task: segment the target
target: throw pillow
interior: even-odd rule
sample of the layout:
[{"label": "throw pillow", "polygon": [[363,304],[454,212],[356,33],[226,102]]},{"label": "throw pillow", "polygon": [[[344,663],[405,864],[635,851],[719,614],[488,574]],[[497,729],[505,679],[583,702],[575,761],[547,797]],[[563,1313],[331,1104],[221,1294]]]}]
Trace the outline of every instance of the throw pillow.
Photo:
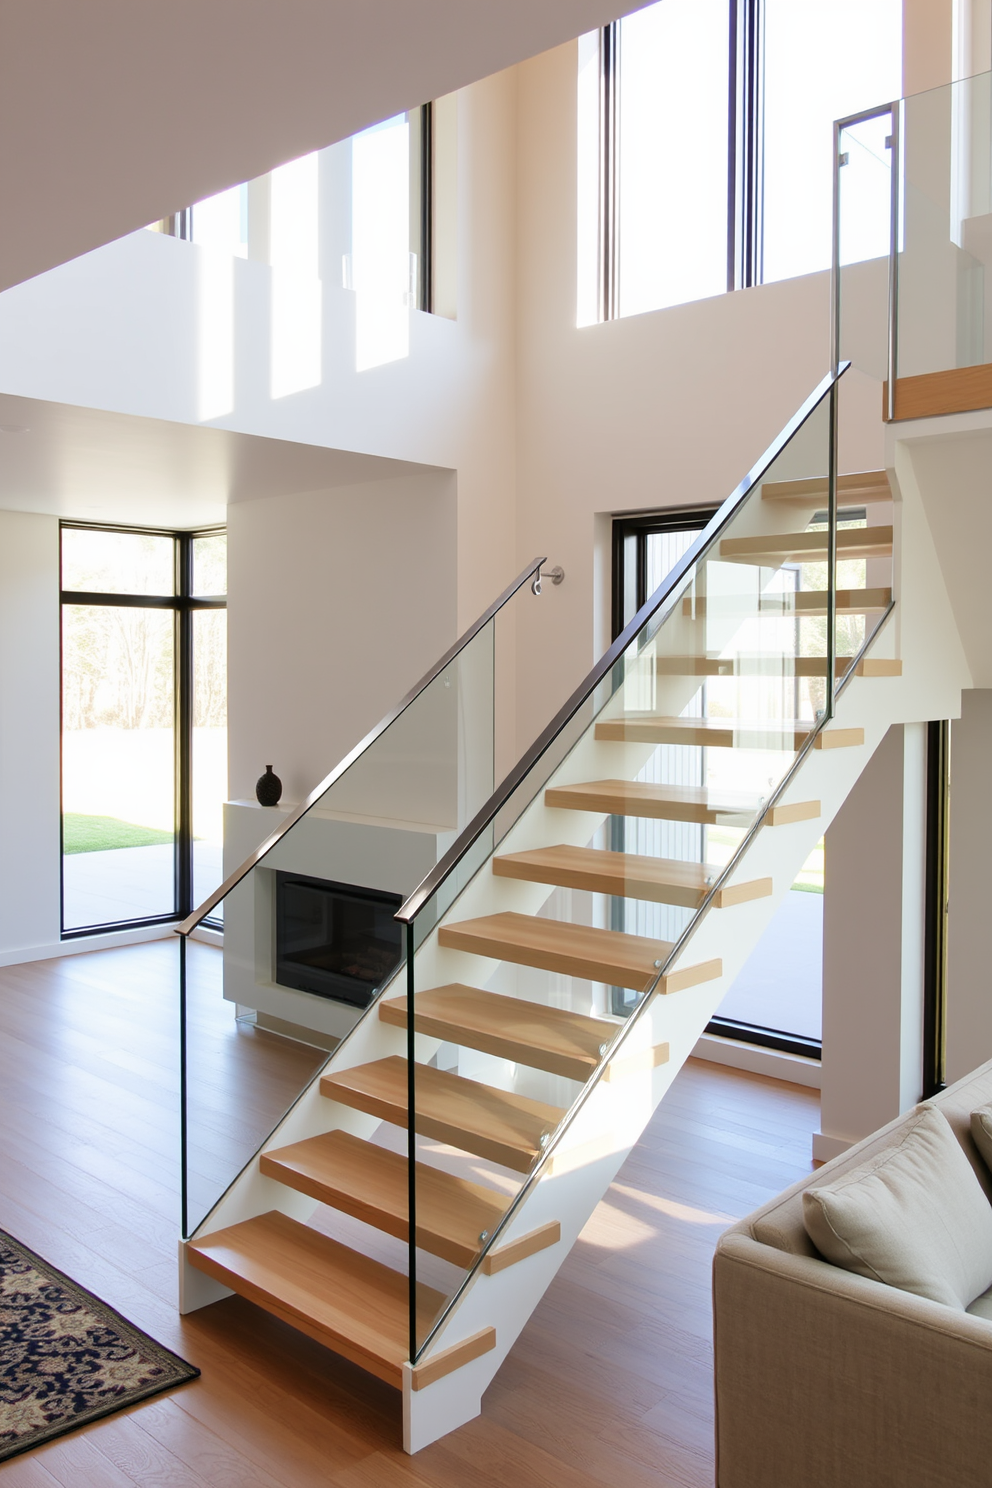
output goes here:
[{"label": "throw pillow", "polygon": [[923,1104],[907,1121],[895,1142],[831,1183],[808,1189],[803,1195],[804,1221],[812,1242],[828,1261],[862,1275],[961,1310],[992,1285],[992,1209],[969,1162],[940,1110]]}]

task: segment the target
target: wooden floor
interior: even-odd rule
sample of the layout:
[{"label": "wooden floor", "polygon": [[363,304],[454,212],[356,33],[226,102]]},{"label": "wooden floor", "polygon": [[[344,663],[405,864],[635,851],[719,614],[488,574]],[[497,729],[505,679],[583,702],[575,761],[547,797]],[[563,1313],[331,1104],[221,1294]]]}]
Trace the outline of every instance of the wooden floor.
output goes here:
[{"label": "wooden floor", "polygon": [[[398,1395],[236,1297],[181,1319],[174,1308],[178,1203],[175,944],[169,941],[0,970],[0,1225],[202,1369],[202,1379],[0,1466],[2,1488],[404,1488],[669,1488],[700,1488],[713,1483],[709,1262],[720,1229],[809,1170],[810,1134],[819,1121],[817,1093],[694,1061],[685,1068],[484,1397],[483,1416],[411,1459],[401,1452]],[[307,1077],[314,1052],[236,1025],[219,996],[218,952],[194,946],[201,1201]],[[239,1119],[227,1141],[225,1112]]]}]

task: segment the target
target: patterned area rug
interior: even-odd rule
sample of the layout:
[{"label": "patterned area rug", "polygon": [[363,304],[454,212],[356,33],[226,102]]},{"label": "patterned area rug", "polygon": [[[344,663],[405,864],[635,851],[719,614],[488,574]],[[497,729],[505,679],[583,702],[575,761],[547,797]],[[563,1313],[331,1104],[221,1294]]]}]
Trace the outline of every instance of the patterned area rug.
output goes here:
[{"label": "patterned area rug", "polygon": [[134,1327],[120,1315],[0,1230],[0,1462],[76,1428],[197,1376],[199,1371]]}]

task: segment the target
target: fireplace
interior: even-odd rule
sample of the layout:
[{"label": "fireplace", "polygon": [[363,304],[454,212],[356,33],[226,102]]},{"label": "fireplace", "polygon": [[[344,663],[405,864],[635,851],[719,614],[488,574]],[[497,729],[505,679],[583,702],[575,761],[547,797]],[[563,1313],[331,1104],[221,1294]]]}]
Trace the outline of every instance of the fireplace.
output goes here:
[{"label": "fireplace", "polygon": [[276,982],[283,986],[362,1007],[369,1005],[376,990],[392,975],[401,958],[401,928],[394,916],[402,901],[401,896],[277,870],[276,877]]}]

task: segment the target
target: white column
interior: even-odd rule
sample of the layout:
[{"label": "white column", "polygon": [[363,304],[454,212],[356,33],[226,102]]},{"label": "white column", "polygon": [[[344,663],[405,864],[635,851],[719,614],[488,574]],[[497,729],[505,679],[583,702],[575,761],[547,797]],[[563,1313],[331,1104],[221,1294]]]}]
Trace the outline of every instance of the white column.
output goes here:
[{"label": "white column", "polygon": [[813,1137],[813,1158],[825,1161],[911,1107],[921,1097],[924,942],[926,725],[913,724],[891,728],[826,834],[823,973],[823,1062],[821,1096],[821,1131]]}]

